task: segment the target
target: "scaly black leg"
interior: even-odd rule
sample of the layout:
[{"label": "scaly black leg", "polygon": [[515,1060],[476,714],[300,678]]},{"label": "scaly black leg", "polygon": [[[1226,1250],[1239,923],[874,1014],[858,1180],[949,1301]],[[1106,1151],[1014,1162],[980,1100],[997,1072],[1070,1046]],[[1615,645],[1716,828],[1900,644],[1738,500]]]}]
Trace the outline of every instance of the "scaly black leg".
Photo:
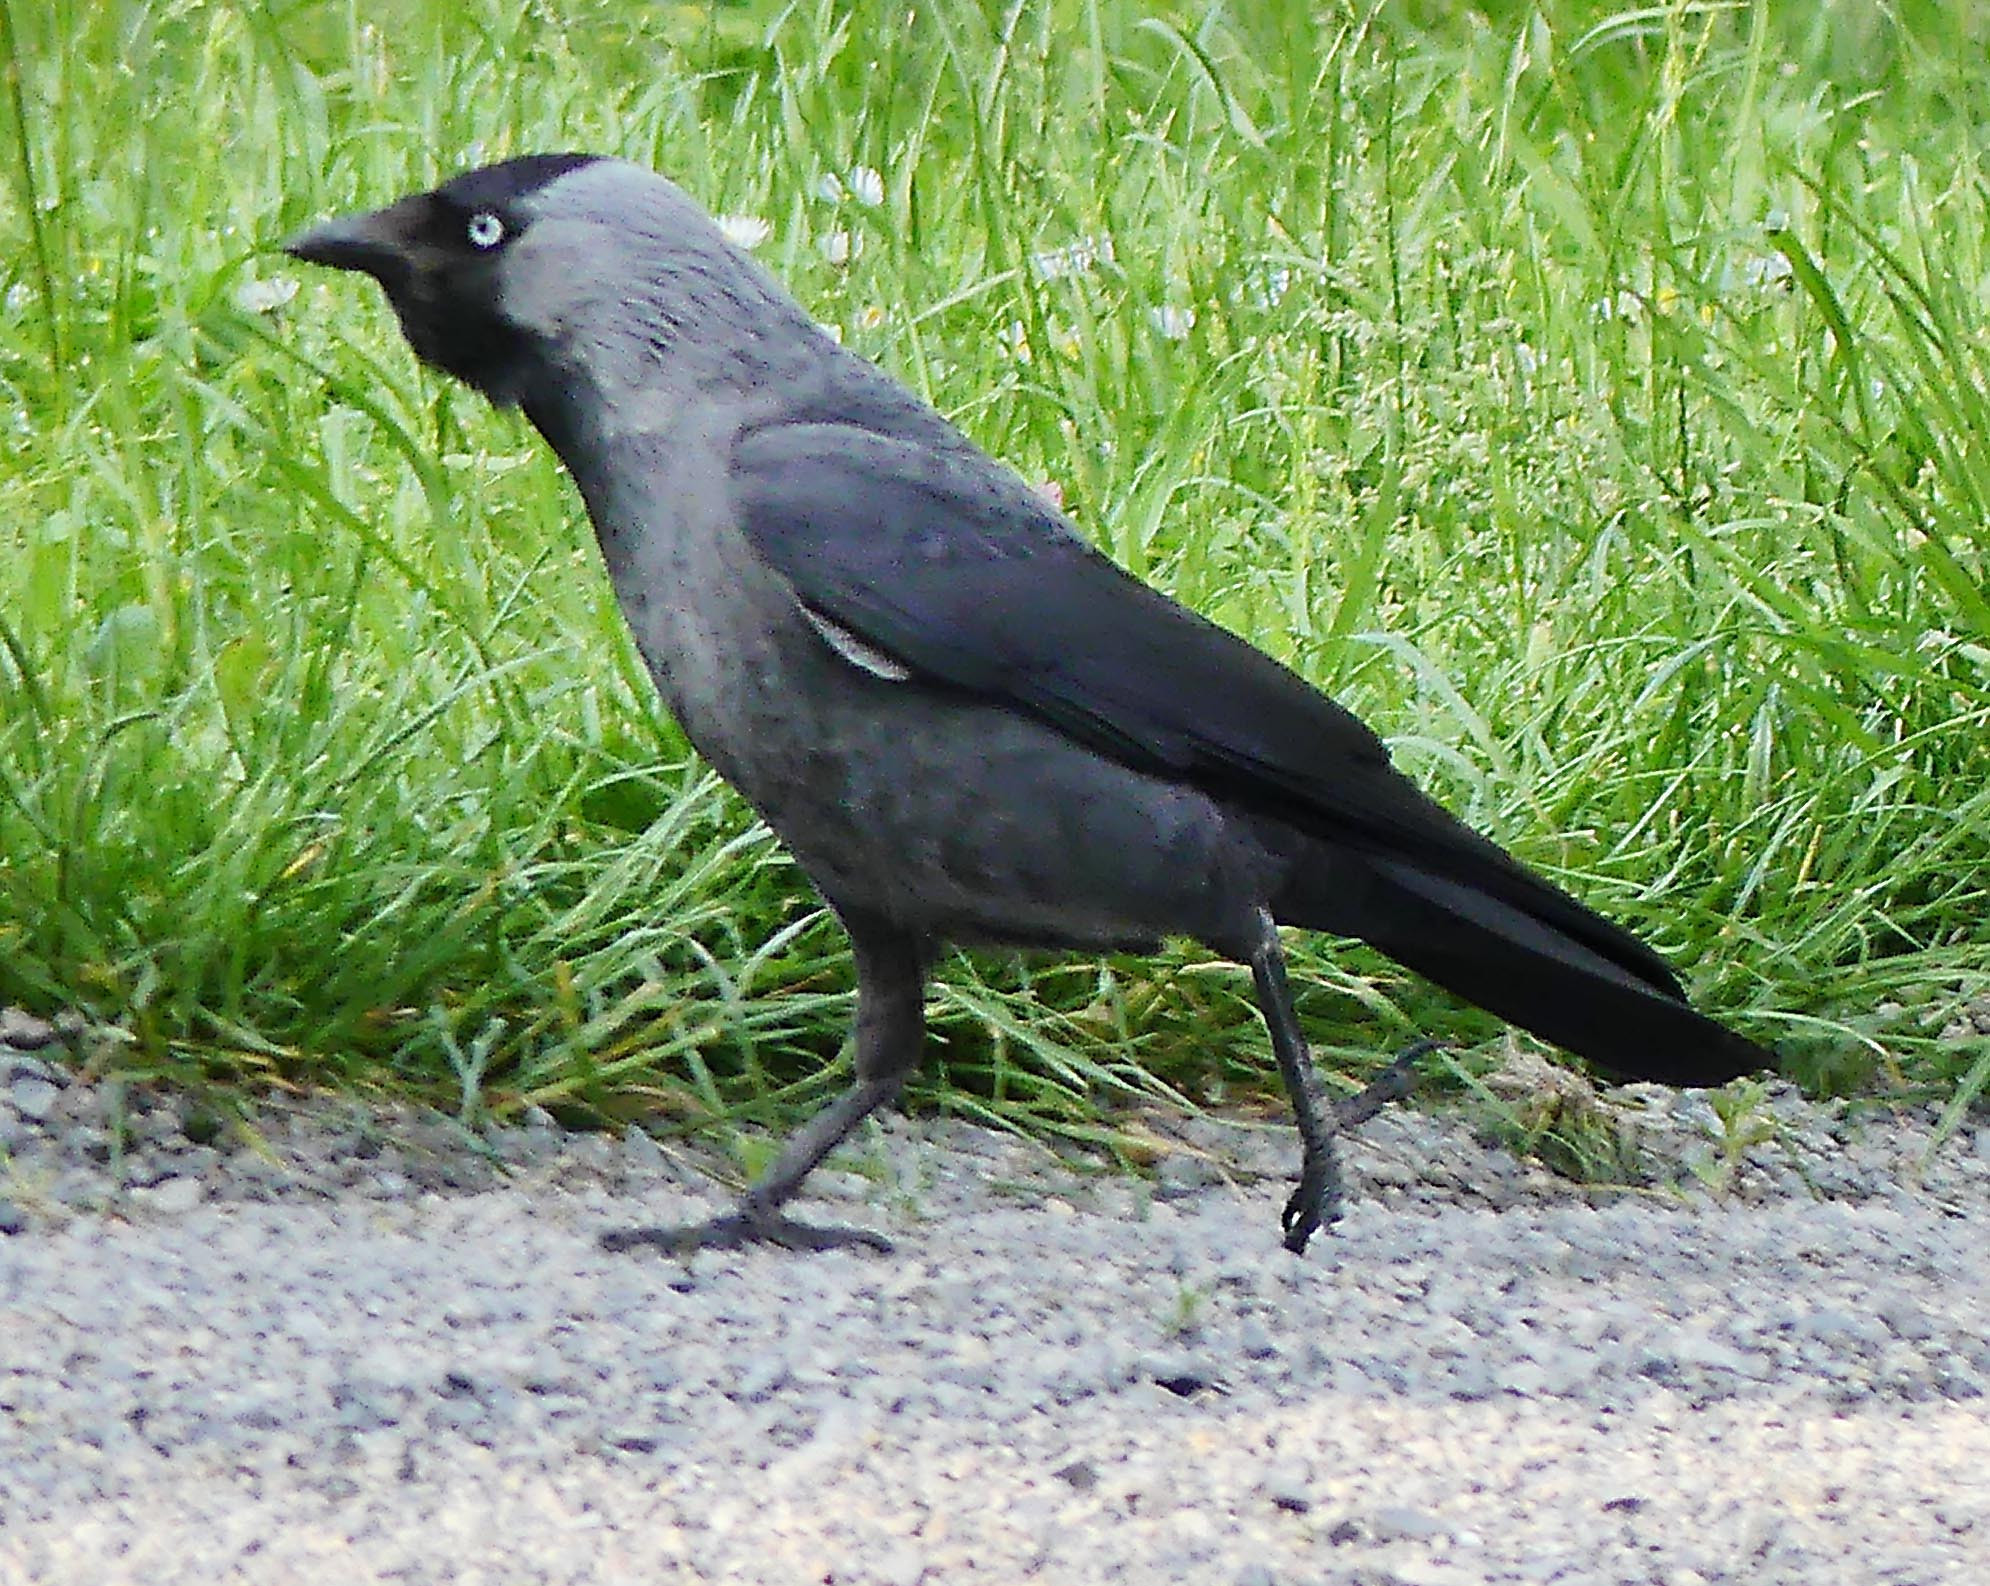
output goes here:
[{"label": "scaly black leg", "polygon": [[734,1248],[759,1242],[806,1252],[852,1246],[889,1251],[890,1241],[869,1230],[812,1226],[787,1218],[781,1210],[811,1172],[875,1110],[895,1098],[918,1059],[924,1035],[923,999],[926,944],[919,938],[866,914],[839,910],[852,939],[858,973],[858,1002],[855,1026],[855,1084],[793,1135],[767,1173],[744,1193],[734,1211],[697,1224],[611,1230],[600,1237],[604,1249],[620,1252],[650,1245],[682,1256],[703,1248]]},{"label": "scaly black leg", "polygon": [[1302,1145],[1301,1179],[1282,1213],[1286,1249],[1302,1253],[1313,1231],[1339,1218],[1343,1191],[1334,1138],[1339,1125],[1335,1110],[1325,1103],[1317,1075],[1294,1011],[1275,923],[1267,911],[1259,911],[1259,930],[1248,955],[1258,1000],[1293,1109]]}]

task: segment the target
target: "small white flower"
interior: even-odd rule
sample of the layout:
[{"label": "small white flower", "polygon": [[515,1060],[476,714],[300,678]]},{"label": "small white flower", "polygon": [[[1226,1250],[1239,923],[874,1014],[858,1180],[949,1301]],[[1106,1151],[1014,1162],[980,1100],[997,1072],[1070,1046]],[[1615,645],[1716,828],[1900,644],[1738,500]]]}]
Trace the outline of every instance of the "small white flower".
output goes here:
[{"label": "small white flower", "polygon": [[838,230],[825,235],[820,242],[821,251],[830,264],[839,267],[847,265],[861,253],[864,239],[846,230]]},{"label": "small white flower", "polygon": [[885,194],[884,182],[879,170],[859,164],[849,171],[846,178],[834,172],[826,172],[815,182],[814,193],[823,201],[836,205],[852,199],[867,207],[876,207],[883,202]]},{"label": "small white flower", "polygon": [[1793,281],[1794,269],[1789,258],[1781,252],[1748,257],[1743,266],[1743,277],[1748,285],[1760,289],[1777,287],[1788,288]]},{"label": "small white flower", "polygon": [[35,297],[34,289],[23,281],[16,281],[6,291],[4,301],[5,310],[9,316],[18,316],[26,310]]},{"label": "small white flower", "polygon": [[1020,362],[1032,362],[1032,352],[1026,327],[1019,319],[1011,322],[998,333],[998,340],[1005,349]]},{"label": "small white flower", "polygon": [[1282,264],[1263,266],[1255,275],[1253,295],[1259,307],[1269,308],[1282,300],[1290,287],[1292,276],[1291,266]]},{"label": "small white flower", "polygon": [[742,250],[752,250],[768,239],[773,232],[770,223],[758,216],[743,214],[728,214],[717,217],[717,225],[728,241]]},{"label": "small white flower", "polygon": [[1114,263],[1112,238],[1108,235],[1103,237],[1084,237],[1066,246],[1033,254],[1030,263],[1042,280],[1055,280],[1090,272],[1101,262],[1108,264]]},{"label": "small white flower", "polygon": [[292,277],[277,277],[266,281],[246,280],[238,283],[232,291],[231,298],[236,308],[244,313],[261,314],[272,313],[289,303],[299,292],[299,281]]},{"label": "small white flower", "polygon": [[1157,305],[1149,309],[1149,318],[1154,327],[1167,340],[1179,340],[1185,338],[1196,323],[1196,316],[1193,309],[1169,305]]},{"label": "small white flower", "polygon": [[817,321],[817,328],[830,339],[840,345],[844,341],[843,327],[839,324],[822,321]]},{"label": "small white flower", "polygon": [[1764,294],[1773,291],[1787,291],[1792,287],[1794,272],[1790,260],[1780,252],[1766,253],[1739,251],[1730,255],[1723,264],[1718,283],[1718,290],[1724,297],[1744,293]]},{"label": "small white flower", "polygon": [[868,207],[876,207],[883,203],[885,192],[883,179],[879,171],[871,167],[859,165],[853,168],[849,174],[849,193],[859,202]]},{"label": "small white flower", "polygon": [[1643,319],[1644,305],[1638,295],[1627,288],[1597,301],[1592,310],[1593,316],[1602,322],[1616,320],[1631,324],[1639,323]]},{"label": "small white flower", "polygon": [[1515,342],[1514,352],[1516,364],[1524,377],[1531,378],[1538,372],[1542,361],[1539,353],[1525,341]]}]

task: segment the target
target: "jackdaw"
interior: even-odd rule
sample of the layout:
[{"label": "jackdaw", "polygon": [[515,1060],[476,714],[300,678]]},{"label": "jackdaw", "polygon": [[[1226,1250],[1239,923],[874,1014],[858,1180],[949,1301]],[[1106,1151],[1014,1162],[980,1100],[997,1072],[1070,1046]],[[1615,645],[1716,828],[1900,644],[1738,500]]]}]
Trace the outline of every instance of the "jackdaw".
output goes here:
[{"label": "jackdaw", "polygon": [[1457,994],[1617,1075],[1703,1086],[1770,1065],[1769,1053],[1694,1010],[1661,957],[1469,829],[1393,768],[1382,741],[1358,719],[1251,645],[1133,578],[1087,543],[1050,504],[900,383],[838,343],[671,181],[622,160],[568,153],[511,158],[374,211],[321,224],[285,244],[295,258],[374,276],[418,357],[527,415],[576,479],[627,623],[664,699],[696,749],[745,796],[790,849],[849,932],[858,976],[853,1086],[797,1133],[732,1213],[693,1227],[617,1231],[610,1246],[881,1243],[874,1234],[801,1225],[782,1212],[809,1172],[868,1115],[895,1096],[921,1052],[925,973],[946,943],[1139,952],[1182,934],[1248,966],[1303,1143],[1301,1178],[1283,1212],[1284,1243],[1295,1252],[1339,1210],[1334,1134],[1346,1121],[1324,1098],[1291,1005],[1278,924],[1358,937]]}]

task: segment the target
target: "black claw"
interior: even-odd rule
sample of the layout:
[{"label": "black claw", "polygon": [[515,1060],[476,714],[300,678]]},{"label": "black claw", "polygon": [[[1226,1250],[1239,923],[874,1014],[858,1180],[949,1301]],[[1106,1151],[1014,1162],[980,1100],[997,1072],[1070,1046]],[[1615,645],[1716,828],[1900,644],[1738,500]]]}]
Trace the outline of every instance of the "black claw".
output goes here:
[{"label": "black claw", "polygon": [[1285,1248],[1295,1253],[1303,1253],[1312,1233],[1339,1220],[1342,1214],[1342,1195],[1330,1157],[1304,1163],[1300,1180],[1281,1213]]},{"label": "black claw", "polygon": [[801,1253],[859,1247],[884,1254],[894,1248],[887,1237],[865,1229],[808,1225],[779,1215],[748,1216],[734,1211],[697,1224],[625,1228],[605,1231],[599,1237],[600,1248],[618,1254],[648,1246],[682,1258],[700,1249],[739,1249],[759,1243]]}]

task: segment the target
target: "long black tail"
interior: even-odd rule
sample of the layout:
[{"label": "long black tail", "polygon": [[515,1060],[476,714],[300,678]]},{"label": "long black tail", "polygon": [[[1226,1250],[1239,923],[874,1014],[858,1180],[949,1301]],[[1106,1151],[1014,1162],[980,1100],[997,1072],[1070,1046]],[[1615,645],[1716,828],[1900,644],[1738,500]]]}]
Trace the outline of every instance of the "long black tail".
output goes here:
[{"label": "long black tail", "polygon": [[1436,873],[1450,855],[1438,851],[1423,863],[1313,845],[1295,866],[1273,910],[1279,921],[1361,938],[1392,958],[1481,1007],[1618,1075],[1679,1085],[1711,1085],[1775,1065],[1773,1054],[1692,1009],[1671,969],[1642,943],[1474,835],[1458,854],[1469,881]]}]

